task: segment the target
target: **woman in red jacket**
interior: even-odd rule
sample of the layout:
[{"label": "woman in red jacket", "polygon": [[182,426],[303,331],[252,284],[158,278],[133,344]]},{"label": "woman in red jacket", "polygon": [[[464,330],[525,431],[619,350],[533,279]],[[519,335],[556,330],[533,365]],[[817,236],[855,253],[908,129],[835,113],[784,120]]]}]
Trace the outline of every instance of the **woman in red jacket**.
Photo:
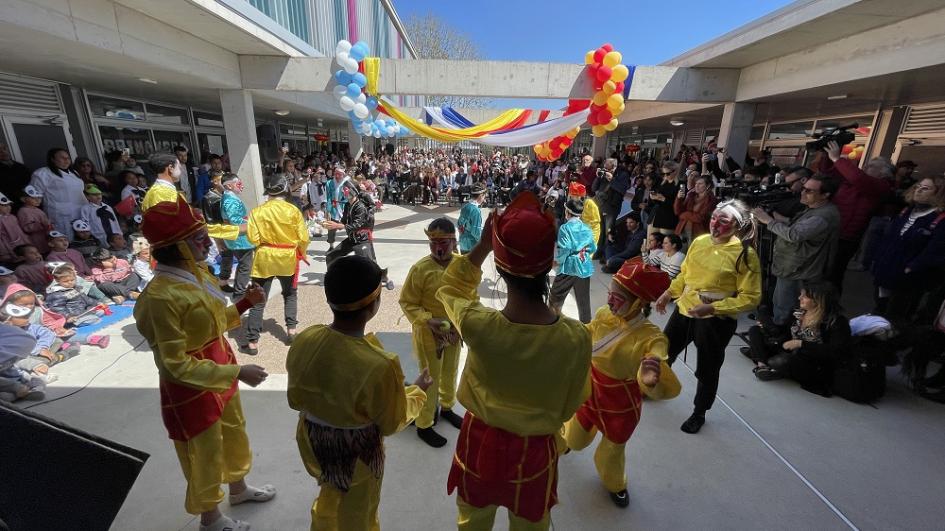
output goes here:
[{"label": "woman in red jacket", "polygon": [[695,182],[694,188],[687,193],[681,188],[675,200],[674,210],[679,219],[675,232],[686,240],[687,244],[700,235],[708,233],[709,220],[718,202],[712,191],[712,181],[710,175],[700,175]]}]

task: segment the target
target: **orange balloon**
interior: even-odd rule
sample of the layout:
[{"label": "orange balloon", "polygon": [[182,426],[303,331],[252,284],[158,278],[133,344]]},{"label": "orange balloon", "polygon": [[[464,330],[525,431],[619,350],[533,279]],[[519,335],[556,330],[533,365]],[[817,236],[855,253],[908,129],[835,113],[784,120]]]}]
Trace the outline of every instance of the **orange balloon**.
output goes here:
[{"label": "orange balloon", "polygon": [[592,102],[596,105],[601,106],[606,105],[609,97],[604,91],[596,92],[592,98]]}]

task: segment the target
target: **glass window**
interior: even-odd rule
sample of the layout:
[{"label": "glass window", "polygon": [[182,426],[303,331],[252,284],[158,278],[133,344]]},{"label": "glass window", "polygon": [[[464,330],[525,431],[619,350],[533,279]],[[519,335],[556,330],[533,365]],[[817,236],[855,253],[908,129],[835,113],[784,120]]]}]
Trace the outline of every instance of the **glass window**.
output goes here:
[{"label": "glass window", "polygon": [[147,104],[147,115],[148,121],[158,123],[180,125],[188,125],[190,122],[188,114],[186,109],[151,104]]},{"label": "glass window", "polygon": [[303,136],[307,134],[305,125],[288,124],[282,123],[280,125],[280,130],[281,134],[288,135],[301,135]]},{"label": "glass window", "polygon": [[209,153],[218,155],[222,155],[227,152],[226,139],[225,135],[206,133],[198,133],[198,141],[200,148],[202,154]]},{"label": "glass window", "polygon": [[99,130],[105,153],[116,150],[128,149],[131,156],[138,160],[145,160],[154,150],[150,132],[148,129],[143,129],[123,127],[99,126]]},{"label": "glass window", "polygon": [[139,102],[101,96],[90,95],[88,99],[91,111],[94,116],[114,119],[135,120],[145,120],[144,105]]},{"label": "glass window", "polygon": [[198,111],[193,111],[194,119],[197,126],[214,127],[224,127],[222,115]]},{"label": "glass window", "polygon": [[787,167],[803,164],[805,156],[806,150],[803,146],[792,146],[788,147],[772,147],[770,150],[770,164],[784,168]]},{"label": "glass window", "polygon": [[702,146],[707,146],[711,142],[717,142],[720,131],[719,129],[706,129],[705,132],[705,138]]},{"label": "glass window", "polygon": [[179,145],[185,147],[191,153],[193,149],[191,135],[189,132],[167,131],[154,130],[153,133],[155,143],[156,151],[173,152],[174,148]]},{"label": "glass window", "polygon": [[809,138],[813,131],[813,121],[806,121],[804,122],[797,122],[777,124],[771,124],[768,133],[768,140],[781,140],[802,139]]},{"label": "glass window", "polygon": [[764,135],[765,123],[760,125],[756,125],[751,128],[750,136],[750,140],[762,140]]}]

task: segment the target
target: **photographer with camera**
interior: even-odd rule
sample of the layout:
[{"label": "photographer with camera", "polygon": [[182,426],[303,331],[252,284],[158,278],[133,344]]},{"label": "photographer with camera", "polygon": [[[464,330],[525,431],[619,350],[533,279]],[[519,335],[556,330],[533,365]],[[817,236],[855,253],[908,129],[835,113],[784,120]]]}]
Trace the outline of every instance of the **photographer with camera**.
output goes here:
[{"label": "photographer with camera", "polygon": [[792,196],[784,199],[772,205],[770,210],[788,219],[792,218],[806,208],[802,201],[802,191],[804,183],[814,174],[811,170],[802,166],[797,166],[785,169],[784,171],[783,183],[792,194]]},{"label": "photographer with camera", "polygon": [[830,270],[831,260],[836,253],[840,214],[836,206],[830,202],[837,190],[838,184],[832,177],[817,173],[805,181],[801,193],[801,202],[807,208],[789,219],[777,213],[770,214],[762,208],[756,208],[751,212],[759,222],[767,225],[768,230],[776,236],[770,272],[777,278],[773,299],[773,322],[780,330],[788,327],[803,281],[821,281]]},{"label": "photographer with camera", "polygon": [[609,158],[604,161],[603,168],[596,171],[596,175],[592,188],[595,200],[599,207],[601,220],[601,237],[597,243],[597,252],[594,257],[603,264],[607,263],[604,251],[606,244],[606,236],[610,231],[614,223],[614,217],[619,213],[624,194],[629,186],[629,175],[625,170],[618,175],[617,170],[617,159]]},{"label": "photographer with camera", "polygon": [[[853,135],[844,128],[839,128],[833,132],[819,140],[808,144],[808,148],[820,146],[827,156],[820,155],[816,165],[818,172],[833,175],[840,179],[839,187],[833,199],[840,213],[841,225],[837,252],[828,278],[842,293],[844,276],[849,262],[857,252],[871,216],[886,195],[892,192],[892,179],[895,173],[895,168],[887,158],[879,157],[870,160],[863,171],[855,163],[842,155],[841,144],[838,140],[848,143],[854,139]],[[825,145],[821,145],[824,139],[828,139]]]}]

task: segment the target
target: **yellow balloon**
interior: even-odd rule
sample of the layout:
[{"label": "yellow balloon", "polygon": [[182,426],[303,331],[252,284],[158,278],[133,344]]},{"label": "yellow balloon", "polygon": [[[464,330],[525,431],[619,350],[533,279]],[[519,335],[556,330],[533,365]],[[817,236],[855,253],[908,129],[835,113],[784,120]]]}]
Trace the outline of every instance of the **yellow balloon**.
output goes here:
[{"label": "yellow balloon", "polygon": [[607,100],[607,104],[608,108],[612,110],[618,108],[623,102],[623,94],[611,94]]},{"label": "yellow balloon", "polygon": [[616,85],[613,81],[607,80],[602,86],[602,91],[608,96],[612,94],[616,91]]},{"label": "yellow balloon", "polygon": [[585,64],[587,65],[594,64],[594,50],[591,50],[586,53],[585,58]]},{"label": "yellow balloon", "polygon": [[621,82],[627,79],[629,75],[629,69],[624,65],[620,64],[612,68],[612,74],[610,79],[616,83]]},{"label": "yellow balloon", "polygon": [[613,68],[621,63],[622,59],[621,53],[616,51],[611,51],[604,56],[603,60],[603,64],[611,68]]},{"label": "yellow balloon", "polygon": [[622,102],[619,107],[616,108],[611,110],[612,114],[616,116],[623,113],[626,107],[624,103]]},{"label": "yellow balloon", "polygon": [[592,128],[592,132],[593,136],[598,137],[603,137],[606,132],[604,126],[598,125],[594,125]]},{"label": "yellow balloon", "polygon": [[603,126],[606,131],[612,131],[616,129],[619,124],[618,118],[614,118],[607,124]]},{"label": "yellow balloon", "polygon": [[577,134],[574,130],[571,130],[566,133],[565,134],[566,137],[570,139],[571,139],[575,138]]},{"label": "yellow balloon", "polygon": [[607,103],[609,95],[605,94],[603,91],[599,91],[594,94],[592,101],[595,105],[601,106],[599,105],[604,105]]}]

